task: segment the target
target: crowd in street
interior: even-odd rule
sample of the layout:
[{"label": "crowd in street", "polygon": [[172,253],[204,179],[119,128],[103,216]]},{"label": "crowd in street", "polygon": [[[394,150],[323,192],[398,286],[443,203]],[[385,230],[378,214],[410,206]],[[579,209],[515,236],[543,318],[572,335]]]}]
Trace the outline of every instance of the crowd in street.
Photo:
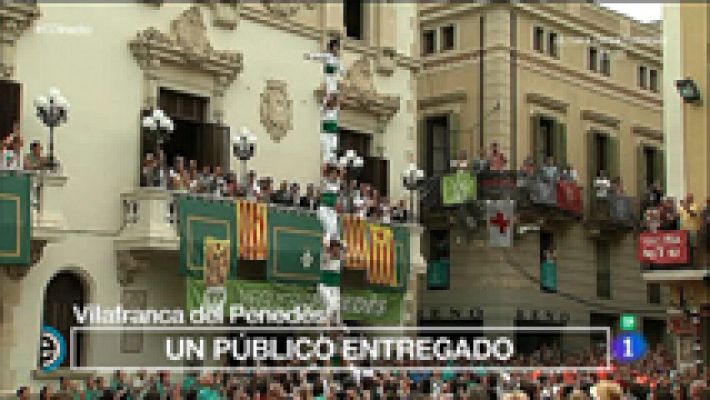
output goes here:
[{"label": "crowd in street", "polygon": [[[159,187],[196,194],[233,198],[243,198],[253,201],[311,211],[318,210],[321,200],[321,186],[309,182],[303,191],[299,182],[281,181],[276,188],[272,177],[258,177],[254,170],[247,171],[245,178],[239,179],[234,171],[226,171],[220,166],[205,165],[200,169],[196,160],[190,160],[186,163],[183,157],[177,156],[171,169],[166,166],[149,152],[144,160],[141,177],[141,187]],[[407,221],[409,211],[405,200],[401,200],[393,204],[388,197],[381,195],[378,189],[367,183],[360,183],[354,179],[348,180],[344,169],[338,169],[338,178],[339,191],[337,207],[339,211],[358,214],[363,218],[384,223]]]},{"label": "crowd in street", "polygon": [[[669,353],[660,345],[637,363],[621,365],[613,364],[611,369],[605,369],[605,355],[603,350],[589,350],[581,353],[564,355],[557,347],[544,347],[529,355],[516,357],[509,366],[533,366],[541,368],[524,372],[487,372],[477,366],[465,372],[454,371],[453,367],[467,366],[464,362],[450,362],[438,369],[397,370],[396,367],[421,367],[421,362],[400,361],[392,363],[393,369],[381,370],[370,367],[351,368],[346,372],[332,372],[307,366],[282,372],[268,372],[259,367],[250,368],[249,372],[188,374],[178,377],[165,372],[150,374],[143,371],[131,376],[119,370],[109,377],[93,376],[83,381],[63,379],[56,388],[51,385],[43,387],[40,392],[40,399],[79,399],[84,400],[107,399],[155,400],[162,399],[212,400],[233,399],[275,400],[279,399],[346,399],[350,400],[383,399],[433,399],[437,400],[530,399],[550,400],[585,399],[649,399],[704,400],[710,397],[706,373],[695,367],[681,372],[677,371]],[[555,371],[554,368],[599,365],[596,371]],[[18,398],[29,399],[30,390],[24,386],[18,390]],[[297,368],[300,364],[294,362],[286,365]]]}]

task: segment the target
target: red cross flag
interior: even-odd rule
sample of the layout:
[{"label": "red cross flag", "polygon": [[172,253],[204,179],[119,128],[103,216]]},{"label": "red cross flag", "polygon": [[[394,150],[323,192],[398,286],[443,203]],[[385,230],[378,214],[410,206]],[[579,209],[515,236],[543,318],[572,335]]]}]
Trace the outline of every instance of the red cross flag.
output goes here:
[{"label": "red cross flag", "polygon": [[513,233],[514,201],[510,200],[489,200],[487,203],[487,209],[486,216],[489,234],[489,243],[491,247],[511,247],[513,243]]}]

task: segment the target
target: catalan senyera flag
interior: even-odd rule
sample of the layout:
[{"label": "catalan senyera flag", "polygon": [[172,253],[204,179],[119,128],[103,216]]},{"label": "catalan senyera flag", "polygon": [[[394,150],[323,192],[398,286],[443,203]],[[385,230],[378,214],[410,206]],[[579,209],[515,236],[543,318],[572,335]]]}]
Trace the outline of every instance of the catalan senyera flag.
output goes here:
[{"label": "catalan senyera flag", "polygon": [[239,258],[249,260],[266,260],[268,256],[268,247],[267,220],[268,210],[267,205],[245,200],[237,200],[237,213],[239,244]]},{"label": "catalan senyera flag", "polygon": [[366,269],[368,265],[369,252],[368,249],[368,224],[366,220],[356,215],[350,214],[344,214],[342,218],[343,239],[346,245],[347,251],[345,267],[352,269]]},{"label": "catalan senyera flag", "polygon": [[375,225],[370,225],[370,252],[369,263],[366,275],[369,282],[373,284],[391,286],[397,286],[397,267],[395,257],[395,245],[393,232],[390,227]]}]

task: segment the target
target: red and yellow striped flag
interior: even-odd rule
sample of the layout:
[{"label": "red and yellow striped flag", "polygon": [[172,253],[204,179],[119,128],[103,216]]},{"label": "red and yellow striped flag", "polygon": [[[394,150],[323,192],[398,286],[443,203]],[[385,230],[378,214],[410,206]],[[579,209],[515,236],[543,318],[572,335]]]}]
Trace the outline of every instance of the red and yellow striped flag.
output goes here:
[{"label": "red and yellow striped flag", "polygon": [[368,252],[367,229],[367,223],[365,219],[353,214],[345,214],[343,217],[343,239],[347,247],[347,251],[345,267],[353,269],[366,269],[368,264]]},{"label": "red and yellow striped flag", "polygon": [[369,283],[382,285],[393,286],[397,286],[397,267],[395,261],[395,249],[394,236],[391,228],[384,226],[373,225],[370,226],[370,255],[369,266],[367,270],[367,279]]},{"label": "red and yellow striped flag", "polygon": [[237,200],[237,219],[239,243],[239,258],[249,260],[266,260],[268,255],[267,222],[268,207],[264,204],[244,200]]}]

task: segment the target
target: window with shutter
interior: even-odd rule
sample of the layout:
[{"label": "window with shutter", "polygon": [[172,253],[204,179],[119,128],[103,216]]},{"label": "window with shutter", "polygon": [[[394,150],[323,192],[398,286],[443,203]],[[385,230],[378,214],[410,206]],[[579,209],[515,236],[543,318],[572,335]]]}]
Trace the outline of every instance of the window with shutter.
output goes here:
[{"label": "window with shutter", "polygon": [[0,80],[0,93],[2,94],[0,97],[0,139],[4,138],[12,132],[14,122],[21,120],[21,102],[22,86],[20,83],[8,80]]},{"label": "window with shutter", "polygon": [[559,166],[564,167],[567,165],[567,139],[566,124],[558,122],[556,122],[554,126],[555,126],[555,137],[554,156],[555,160]]}]

